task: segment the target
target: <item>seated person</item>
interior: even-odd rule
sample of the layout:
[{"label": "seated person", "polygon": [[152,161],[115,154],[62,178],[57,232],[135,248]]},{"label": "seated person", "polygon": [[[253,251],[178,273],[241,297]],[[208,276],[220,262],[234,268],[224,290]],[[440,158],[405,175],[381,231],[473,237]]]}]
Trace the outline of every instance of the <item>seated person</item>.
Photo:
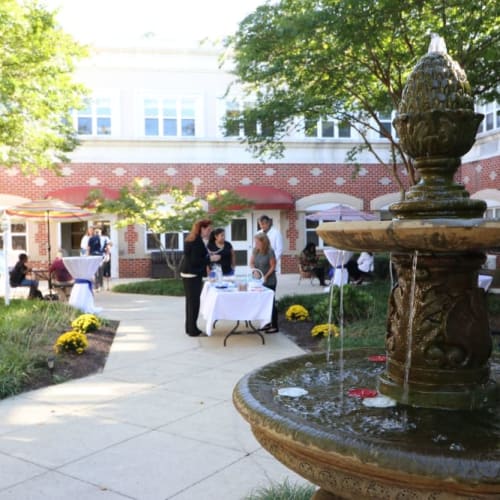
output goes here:
[{"label": "seated person", "polygon": [[27,278],[27,276],[32,270],[27,266],[28,258],[27,254],[21,253],[18,258],[18,260],[10,273],[10,286],[14,288],[17,287],[30,287],[29,296],[30,299],[39,298],[43,298],[42,294],[38,289],[39,282],[36,280]]},{"label": "seated person", "polygon": [[325,272],[324,267],[319,264],[319,258],[316,253],[316,246],[313,242],[309,242],[306,246],[301,253],[299,258],[301,267],[303,271],[308,272],[312,272],[319,280],[321,286],[326,286],[325,279]]},{"label": "seated person", "polygon": [[63,251],[59,250],[57,254],[55,259],[49,268],[49,274],[54,277],[54,285],[62,290],[65,299],[68,297],[67,289],[68,291],[74,283],[74,280],[64,264],[63,259]]},{"label": "seated person", "polygon": [[361,253],[357,260],[351,260],[345,265],[348,271],[349,277],[349,281],[355,284],[361,284],[365,278],[370,277],[370,273],[374,271],[374,260],[373,253],[369,252],[361,252]]}]

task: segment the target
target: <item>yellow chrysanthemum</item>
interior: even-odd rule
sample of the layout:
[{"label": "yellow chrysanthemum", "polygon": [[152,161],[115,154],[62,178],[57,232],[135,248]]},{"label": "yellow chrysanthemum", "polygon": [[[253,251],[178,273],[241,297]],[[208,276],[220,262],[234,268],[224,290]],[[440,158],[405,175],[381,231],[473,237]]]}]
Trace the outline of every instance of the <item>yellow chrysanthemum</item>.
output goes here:
[{"label": "yellow chrysanthemum", "polygon": [[84,333],[74,330],[66,332],[59,336],[54,346],[54,350],[58,353],[65,352],[74,352],[78,354],[82,354],[88,346],[88,341],[86,336]]},{"label": "yellow chrysanthemum", "polygon": [[303,321],[308,319],[309,318],[309,314],[307,310],[307,309],[300,305],[291,305],[287,310],[285,314],[287,320],[294,321]]},{"label": "yellow chrysanthemum", "polygon": [[339,331],[338,327],[334,324],[330,324],[327,323],[323,324],[316,325],[312,328],[311,333],[312,336],[328,336],[330,331],[331,336],[338,337],[339,335]]},{"label": "yellow chrysanthemum", "polygon": [[84,333],[98,329],[101,325],[99,318],[92,314],[82,314],[71,323],[72,329]]}]

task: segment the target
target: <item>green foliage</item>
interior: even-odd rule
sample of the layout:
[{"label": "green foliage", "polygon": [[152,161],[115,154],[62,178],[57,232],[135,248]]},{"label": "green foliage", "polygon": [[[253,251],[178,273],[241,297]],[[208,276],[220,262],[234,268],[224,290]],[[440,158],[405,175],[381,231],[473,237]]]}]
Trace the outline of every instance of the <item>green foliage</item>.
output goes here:
[{"label": "green foliage", "polygon": [[273,484],[268,487],[263,487],[256,490],[244,498],[244,500],[310,500],[316,489],[312,484],[291,484],[287,478],[283,483],[277,484]]},{"label": "green foliage", "polygon": [[[374,299],[363,287],[347,285],[343,287],[343,294],[342,298],[344,315],[344,321],[351,321],[370,318],[372,316],[374,307]],[[316,323],[327,323],[329,318],[329,311],[330,295],[327,294],[318,300],[312,311],[312,317]],[[340,313],[341,291],[340,287],[333,287],[332,307],[331,308],[333,322],[338,324],[340,319]]]},{"label": "green foliage", "polygon": [[113,292],[126,293],[153,295],[178,296],[184,296],[184,290],[182,280],[178,279],[159,279],[157,280],[152,280],[140,281],[117,285],[113,287]]},{"label": "green foliage", "polygon": [[71,111],[81,107],[86,92],[82,85],[72,82],[75,61],[86,55],[86,50],[61,30],[56,23],[54,14],[35,1],[3,0],[0,4],[0,33],[2,42],[0,48],[0,148],[0,163],[6,167],[16,166],[26,173],[35,173],[41,168],[57,170],[56,161],[67,161],[66,153],[75,149],[77,142]]},{"label": "green foliage", "polygon": [[381,0],[283,0],[262,6],[240,23],[238,31],[226,41],[235,62],[233,71],[253,105],[245,109],[242,114],[228,119],[227,126],[233,127],[237,124],[272,123],[272,127],[264,127],[267,133],[259,133],[256,127],[245,126],[248,144],[257,155],[281,156],[283,150],[282,139],[289,130],[302,126],[297,117],[315,121],[322,117],[332,117],[353,127],[364,140],[363,147],[350,152],[349,159],[355,164],[362,149],[370,151],[381,164],[386,164],[402,188],[403,180],[398,176],[396,165],[403,160],[411,185],[416,181],[413,166],[403,153],[396,138],[388,134],[391,160],[385,163],[372,146],[369,133],[378,136],[383,129],[379,113],[386,113],[398,108],[405,83],[416,62],[427,52],[430,32],[435,32],[444,37],[450,54],[466,71],[475,97],[487,100],[498,98],[500,89],[498,49],[500,38],[500,20],[497,0],[482,0],[472,3],[467,0],[423,2],[419,0]]},{"label": "green foliage", "polygon": [[12,300],[9,306],[5,306],[3,302],[0,302],[0,399],[19,393],[29,379],[36,379],[40,370],[47,370],[47,356],[51,352],[58,334],[68,326],[78,313],[74,308],[62,303],[45,301]]}]

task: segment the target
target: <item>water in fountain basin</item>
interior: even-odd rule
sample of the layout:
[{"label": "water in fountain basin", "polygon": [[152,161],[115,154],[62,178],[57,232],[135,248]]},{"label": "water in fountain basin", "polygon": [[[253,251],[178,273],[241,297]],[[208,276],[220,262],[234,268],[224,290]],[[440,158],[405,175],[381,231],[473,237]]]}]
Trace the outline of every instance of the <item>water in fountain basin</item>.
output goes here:
[{"label": "water in fountain basin", "polygon": [[[345,387],[345,392],[354,387],[375,388],[377,379],[384,369],[384,364],[369,361],[368,356],[356,357],[347,354],[347,368],[341,377],[339,368],[325,363],[323,355],[312,355],[307,357],[307,362],[297,364],[291,369],[292,360],[284,360],[283,364],[289,366],[272,377],[273,408],[287,420],[299,423],[307,421],[309,426],[320,431],[326,429],[328,434],[339,433],[343,436],[363,436],[369,440],[383,439],[388,445],[414,450],[425,450],[427,454],[438,456],[446,451],[458,454],[466,452],[468,457],[477,455],[483,461],[492,461],[491,465],[495,470],[499,467],[497,443],[500,438],[500,408],[492,408],[473,412],[440,410],[399,406],[388,408],[370,408],[363,406],[361,398],[349,398],[339,392],[340,387]],[[308,391],[303,397],[293,398],[278,395],[279,387],[301,387]],[[257,376],[259,384],[268,385],[265,366]],[[492,362],[492,371],[498,376],[500,372],[500,361],[496,360]]]}]

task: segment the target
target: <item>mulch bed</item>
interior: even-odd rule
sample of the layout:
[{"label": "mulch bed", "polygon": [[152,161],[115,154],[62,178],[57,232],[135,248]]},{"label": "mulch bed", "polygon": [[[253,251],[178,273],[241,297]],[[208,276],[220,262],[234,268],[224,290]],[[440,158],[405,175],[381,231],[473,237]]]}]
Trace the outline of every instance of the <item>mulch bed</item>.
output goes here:
[{"label": "mulch bed", "polygon": [[119,323],[120,322],[107,320],[106,325],[95,331],[87,333],[88,347],[83,354],[64,353],[56,356],[55,359],[53,373],[51,374],[48,368],[42,367],[38,372],[36,378],[33,378],[26,383],[24,390],[32,390],[73,379],[81,378],[102,371],[104,367],[116,333]]},{"label": "mulch bed", "polygon": [[310,321],[291,321],[287,320],[284,314],[278,314],[278,322],[281,332],[288,338],[301,348],[308,352],[316,352],[325,350],[324,343],[322,342],[322,337],[313,337],[310,332],[314,325],[314,323]]}]

